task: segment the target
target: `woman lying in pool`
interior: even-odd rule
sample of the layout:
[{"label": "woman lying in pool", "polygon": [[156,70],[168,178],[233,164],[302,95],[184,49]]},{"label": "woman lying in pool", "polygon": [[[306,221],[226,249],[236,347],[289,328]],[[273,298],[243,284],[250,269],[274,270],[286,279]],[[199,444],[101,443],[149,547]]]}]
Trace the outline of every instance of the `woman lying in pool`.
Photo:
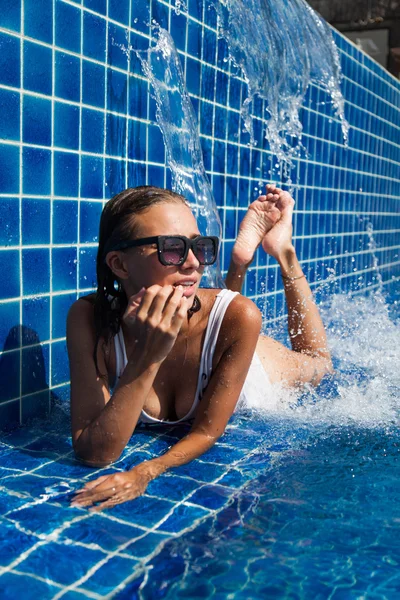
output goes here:
[{"label": "woman lying in pool", "polygon": [[[194,419],[189,433],[160,457],[144,462],[127,472],[99,477],[79,491],[73,502],[74,506],[91,506],[98,510],[132,499],[144,493],[148,483],[168,469],[185,464],[206,452],[223,433],[248,379],[255,378],[264,393],[267,406],[272,383],[281,382],[288,387],[309,383],[316,385],[332,368],[323,325],[292,245],[292,215],[294,202],[289,194],[273,186],[267,186],[267,194],[253,202],[241,224],[226,282],[227,290],[199,289],[204,266],[217,260],[218,238],[200,237],[196,221],[184,198],[170,191],[152,187],[141,187],[121,192],[107,203],[101,217],[97,265],[98,293],[75,301],[68,314],[67,337],[71,376],[72,439],[76,455],[88,465],[101,467],[118,459],[139,423],[173,423]],[[239,293],[247,269],[259,244],[279,262],[287,301],[292,351],[260,333],[261,315],[254,303]]]}]

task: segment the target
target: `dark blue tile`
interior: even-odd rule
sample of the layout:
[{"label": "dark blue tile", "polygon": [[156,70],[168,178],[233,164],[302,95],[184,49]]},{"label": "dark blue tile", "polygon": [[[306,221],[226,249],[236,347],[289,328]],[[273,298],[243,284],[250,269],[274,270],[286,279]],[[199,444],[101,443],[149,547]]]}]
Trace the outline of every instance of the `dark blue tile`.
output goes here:
[{"label": "dark blue tile", "polygon": [[82,139],[81,146],[83,151],[102,154],[104,150],[104,113],[95,110],[83,109],[82,112]]},{"label": "dark blue tile", "polygon": [[200,507],[187,506],[183,504],[177,506],[172,514],[165,522],[160,525],[160,530],[173,533],[178,533],[185,529],[192,527],[195,520],[207,516],[209,513]]},{"label": "dark blue tile", "polygon": [[0,27],[14,31],[20,32],[21,26],[21,3],[17,1],[13,0],[0,0]]},{"label": "dark blue tile", "polygon": [[53,201],[53,244],[72,244],[77,242],[78,205],[76,201],[68,200],[70,201]]},{"label": "dark blue tile", "polygon": [[20,139],[20,96],[18,93],[3,89],[0,89],[0,113],[4,117],[0,119],[0,138],[16,141]]},{"label": "dark blue tile", "polygon": [[105,69],[103,66],[83,60],[83,81],[82,85],[83,89],[82,93],[83,95],[83,102],[92,106],[96,106],[102,108],[105,106]]},{"label": "dark blue tile", "polygon": [[92,198],[99,199],[103,198],[103,188],[104,176],[103,169],[104,163],[103,159],[89,156],[82,156],[81,177],[81,197],[86,198]]},{"label": "dark blue tile", "polygon": [[111,111],[123,114],[127,113],[127,98],[128,80],[128,76],[112,69],[108,69],[107,76],[107,108]]},{"label": "dark blue tile", "polygon": [[19,202],[18,198],[2,198],[0,204],[0,221],[3,225],[0,229],[0,245],[3,246],[19,245]]},{"label": "dark blue tile", "polygon": [[51,101],[26,95],[25,94],[23,102],[23,140],[24,142],[38,145],[51,146]]},{"label": "dark blue tile", "polygon": [[[33,535],[29,535],[17,530],[14,524],[2,518],[0,530],[1,541],[0,546],[0,566],[6,566],[16,559],[24,552],[35,545],[39,539]],[[13,593],[17,594],[18,584],[19,580],[24,583],[20,588],[21,596],[26,596],[27,584],[31,590],[33,588],[27,583],[26,579],[19,576],[9,577],[7,584],[3,575],[1,579],[2,583],[2,590],[7,589],[6,585],[12,585]]]},{"label": "dark blue tile", "polygon": [[[168,535],[157,533],[152,532],[145,534],[142,538],[138,540],[133,542],[126,548],[124,552],[132,555],[138,558],[143,558],[148,556],[153,553],[157,546],[163,542],[168,539]],[[142,530],[142,535],[144,533]]]},{"label": "dark blue tile", "polygon": [[200,95],[200,91],[201,71],[200,64],[198,61],[189,57],[187,58],[186,79],[186,84],[188,92],[191,94],[198,96]]},{"label": "dark blue tile", "polygon": [[105,187],[106,185],[105,193],[107,198],[109,198],[120,192],[122,190],[126,188],[125,181],[126,164],[124,160],[112,159],[106,159],[105,164]]},{"label": "dark blue tile", "polygon": [[151,7],[149,2],[144,3],[136,3],[132,4],[131,17],[131,27],[136,30],[147,34],[149,33],[150,15],[150,9]]},{"label": "dark blue tile", "polygon": [[4,480],[4,486],[9,490],[14,491],[32,496],[33,498],[37,498],[45,494],[45,490],[49,487],[61,490],[69,489],[69,485],[65,482],[60,482],[60,478],[43,478],[30,473],[17,477],[9,477]]},{"label": "dark blue tile", "polygon": [[47,95],[52,95],[52,53],[51,49],[32,42],[24,40],[24,65],[23,84],[25,89]]},{"label": "dark blue tile", "polygon": [[71,248],[52,248],[52,283],[53,291],[64,291],[76,289],[77,279],[77,249],[73,247]]},{"label": "dark blue tile", "polygon": [[[146,179],[146,165],[141,163],[136,163],[128,162],[128,187],[135,187],[141,185],[145,185]],[[165,186],[170,189],[171,185],[168,185],[168,178]],[[168,177],[168,171],[167,173],[167,179]]]},{"label": "dark blue tile", "polygon": [[101,62],[105,62],[106,40],[106,20],[90,13],[84,12],[83,21],[83,55]]},{"label": "dark blue tile", "polygon": [[74,106],[59,102],[55,102],[54,107],[54,146],[59,147],[78,150],[79,146],[79,107]]},{"label": "dark blue tile", "polygon": [[9,350],[17,348],[19,344],[18,336],[9,335],[13,327],[18,326],[20,322],[19,307],[19,302],[0,303],[0,352],[4,351],[3,350],[8,337],[7,348]]},{"label": "dark blue tile", "polygon": [[[79,560],[76,560],[77,556],[77,551],[75,547],[51,542],[38,548],[27,557],[20,565],[21,571],[29,573],[36,573],[40,572],[42,577],[63,585],[70,585],[85,575],[97,563],[104,559],[104,553],[87,548],[82,552],[79,553]],[[66,562],[74,565],[74,569],[65,569]],[[60,552],[63,557],[62,561],[59,560]],[[65,519],[69,518],[65,513]]]},{"label": "dark blue tile", "polygon": [[69,153],[55,152],[54,155],[54,192],[56,196],[71,197],[78,197],[79,159],[78,154]]},{"label": "dark blue tile", "polygon": [[146,142],[147,138],[146,136],[147,124],[141,121],[132,120],[128,120],[128,158],[138,161],[146,162]]},{"label": "dark blue tile", "polygon": [[81,248],[79,252],[79,260],[80,264],[79,277],[79,288],[81,289],[96,288],[96,262],[97,248],[89,247],[85,248]]},{"label": "dark blue tile", "polygon": [[173,39],[176,48],[182,51],[186,51],[186,29],[187,19],[183,13],[177,15],[175,12],[171,11],[171,21],[169,31]]},{"label": "dark blue tile", "polygon": [[80,202],[80,243],[92,243],[98,241],[99,223],[102,210],[102,204],[99,202]]},{"label": "dark blue tile", "polygon": [[123,524],[116,521],[111,521],[105,516],[93,515],[85,520],[74,523],[63,532],[62,538],[67,538],[75,542],[79,542],[87,544],[95,544],[109,552],[114,552],[122,545],[143,536],[144,531],[128,524]]},{"label": "dark blue tile", "polygon": [[125,70],[127,70],[127,54],[121,47],[126,47],[127,43],[126,38],[125,29],[109,22],[108,29],[108,52],[107,61],[109,65]]},{"label": "dark blue tile", "polygon": [[120,23],[124,25],[129,25],[129,2],[122,2],[119,0],[109,0],[109,4],[108,13],[109,18]]},{"label": "dark blue tile", "polygon": [[[0,495],[0,515],[4,515],[12,510],[16,510],[20,507],[25,504],[29,501],[29,497],[19,497],[11,495],[6,492],[2,492]],[[16,418],[8,422],[8,426],[18,425],[18,419]],[[12,471],[3,469],[4,474],[7,476],[14,472]],[[2,414],[2,409],[7,408],[8,404],[4,405],[0,405],[0,414]],[[1,421],[2,427],[7,422]],[[15,404],[14,402],[9,404]],[[16,470],[15,473],[19,473]],[[2,477],[2,483],[4,480]]]},{"label": "dark blue tile", "polygon": [[107,113],[106,122],[106,154],[110,156],[120,156],[124,157],[126,154],[126,129],[127,123],[126,119],[113,114]]},{"label": "dark blue tile", "polygon": [[172,472],[178,475],[185,475],[194,479],[198,481],[206,482],[210,482],[216,479],[226,472],[226,467],[221,465],[216,465],[208,464],[197,461],[192,461],[191,463],[172,470]]},{"label": "dark blue tile", "polygon": [[123,582],[126,579],[132,576],[135,570],[137,563],[134,559],[129,559],[116,556],[111,558],[87,580],[85,582],[85,589],[99,594],[103,597],[113,592],[117,586]]},{"label": "dark blue tile", "polygon": [[103,15],[107,15],[107,0],[84,0],[84,6],[85,6],[93,11]]},{"label": "dark blue tile", "polygon": [[[198,488],[200,484],[192,479],[185,478],[174,475],[165,475],[153,480],[149,485],[147,489],[147,493],[154,496],[163,497],[176,501],[180,501],[184,499],[192,492]],[[152,453],[154,451],[153,445],[151,446]]]},{"label": "dark blue tile", "polygon": [[24,295],[32,295],[40,293],[45,293],[50,291],[50,270],[49,249],[24,249],[22,253],[23,279],[23,291]]},{"label": "dark blue tile", "polygon": [[76,299],[76,295],[74,292],[69,294],[64,294],[57,296],[53,296],[52,309],[52,338],[55,339],[65,337],[66,333],[66,320],[69,308],[73,303]]},{"label": "dark blue tile", "polygon": [[3,144],[0,144],[0,193],[5,194],[18,194],[19,190],[19,152],[18,148]]},{"label": "dark blue tile", "polygon": [[131,501],[114,507],[112,512],[113,516],[126,520],[133,524],[137,524],[147,527],[152,527],[155,525],[171,511],[173,507],[173,503],[165,500],[157,499],[143,496]]},{"label": "dark blue tile", "polygon": [[52,365],[54,365],[53,369],[52,378],[52,384],[57,385],[69,381],[69,367],[67,350],[65,341],[61,342],[56,342],[52,343],[51,348]]},{"label": "dark blue tile", "polygon": [[[22,352],[22,395],[34,394],[34,393],[48,389],[49,355],[49,349],[47,344],[43,346],[39,345],[24,348]],[[25,459],[23,468],[28,469]],[[39,457],[34,456],[30,458],[35,459]],[[46,462],[41,460],[39,464]]]},{"label": "dark blue tile", "polygon": [[24,0],[24,34],[28,37],[36,39],[51,44],[53,40],[53,0]]},{"label": "dark blue tile", "polygon": [[50,195],[51,170],[51,155],[50,151],[33,148],[25,147],[23,149],[23,193],[31,195]]},{"label": "dark blue tile", "polygon": [[80,53],[81,43],[81,29],[80,25],[81,19],[81,11],[77,8],[59,0],[56,0],[55,25],[55,44],[59,47],[73,52]]},{"label": "dark blue tile", "polygon": [[20,40],[17,38],[0,32],[0,83],[10,86],[16,87],[20,87]]},{"label": "dark blue tile", "polygon": [[50,244],[50,200],[38,200],[27,198],[22,198],[22,242],[24,245],[45,244]]},{"label": "dark blue tile", "polygon": [[215,510],[220,508],[226,504],[232,495],[231,491],[226,489],[221,486],[215,485],[211,485],[209,486],[205,486],[196,491],[190,498],[190,502],[212,510]]},{"label": "dark blue tile", "polygon": [[165,164],[165,151],[163,137],[161,132],[158,126],[151,126],[150,124],[148,135],[148,160],[163,165]]},{"label": "dark blue tile", "polygon": [[[0,403],[20,397],[20,350],[13,352],[9,352],[0,356],[0,373],[3,382],[7,382],[0,389]],[[0,415],[0,422],[2,429],[4,424],[19,421],[19,399],[16,403],[5,404]]]},{"label": "dark blue tile", "polygon": [[48,417],[50,413],[50,390],[47,389],[41,392],[26,396],[21,399],[21,424],[23,425],[29,423],[33,419],[41,418],[42,419]]},{"label": "dark blue tile", "polygon": [[23,319],[22,320],[23,325],[35,331],[41,342],[48,341],[50,336],[50,301],[49,297],[40,297],[38,298],[27,299],[23,300],[22,315]]},{"label": "dark blue tile", "polygon": [[19,257],[19,252],[14,250],[2,250],[0,253],[0,272],[7,273],[7,278],[4,278],[0,289],[0,299],[5,299],[17,297],[20,295],[20,280]]},{"label": "dark blue tile", "polygon": [[16,522],[23,528],[31,530],[38,534],[49,534],[55,529],[61,526],[65,521],[67,516],[63,510],[48,503],[42,503],[12,512],[7,515],[8,519]]},{"label": "dark blue tile", "polygon": [[72,55],[60,52],[55,52],[55,96],[68,100],[79,102],[80,98],[80,62],[78,58]]},{"label": "dark blue tile", "polygon": [[27,576],[8,572],[2,576],[1,583],[3,590],[11,590],[11,595],[6,594],[3,600],[10,600],[14,598],[26,596],[27,590],[28,588],[31,595],[36,598],[41,598],[41,600],[49,600],[55,596],[59,590],[59,588]]}]

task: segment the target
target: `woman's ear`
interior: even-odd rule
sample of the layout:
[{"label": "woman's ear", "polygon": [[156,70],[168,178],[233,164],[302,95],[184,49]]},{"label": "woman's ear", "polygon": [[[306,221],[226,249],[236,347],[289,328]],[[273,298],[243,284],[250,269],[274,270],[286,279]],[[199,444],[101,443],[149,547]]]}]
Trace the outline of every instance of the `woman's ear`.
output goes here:
[{"label": "woman's ear", "polygon": [[111,270],[117,278],[122,279],[128,279],[129,274],[128,273],[127,266],[125,260],[125,256],[123,252],[117,251],[112,251],[107,254],[106,259],[106,264]]}]

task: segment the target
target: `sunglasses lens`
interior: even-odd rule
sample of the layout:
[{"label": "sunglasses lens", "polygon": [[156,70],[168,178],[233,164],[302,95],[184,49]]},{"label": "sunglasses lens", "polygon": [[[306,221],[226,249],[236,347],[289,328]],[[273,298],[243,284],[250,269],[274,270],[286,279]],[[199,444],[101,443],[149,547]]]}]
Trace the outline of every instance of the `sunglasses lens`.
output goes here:
[{"label": "sunglasses lens", "polygon": [[176,265],[180,264],[185,251],[185,245],[183,239],[171,237],[164,240],[162,249],[163,257],[166,262],[171,265]]},{"label": "sunglasses lens", "polygon": [[213,239],[212,239],[206,237],[201,239],[197,243],[197,258],[200,264],[207,265],[214,263],[216,258],[216,245]]}]

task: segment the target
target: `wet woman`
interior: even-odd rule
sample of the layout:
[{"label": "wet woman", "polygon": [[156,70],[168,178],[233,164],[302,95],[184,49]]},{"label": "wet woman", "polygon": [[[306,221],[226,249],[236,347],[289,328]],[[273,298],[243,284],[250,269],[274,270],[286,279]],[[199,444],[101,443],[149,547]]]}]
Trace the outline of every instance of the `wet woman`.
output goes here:
[{"label": "wet woman", "polygon": [[[267,403],[274,401],[271,383],[280,382],[286,386],[315,385],[332,369],[324,328],[292,243],[292,215],[294,202],[289,194],[274,186],[267,186],[266,194],[251,204],[242,222],[234,248],[224,290],[199,288],[204,266],[217,260],[218,238],[200,236],[196,221],[184,198],[168,190],[144,186],[123,191],[106,204],[101,217],[97,263],[98,288],[96,294],[79,299],[70,309],[67,325],[67,340],[71,377],[71,408],[73,445],[77,457],[90,466],[101,467],[117,461],[139,422],[173,424],[188,420],[193,421],[188,434],[161,456],[144,462],[126,472],[99,477],[77,492],[72,504],[100,510],[142,495],[150,481],[171,468],[185,464],[206,452],[223,433],[241,395],[255,383]],[[239,293],[247,269],[259,244],[279,262],[285,289],[292,351],[260,333],[261,315],[254,303]]]}]

